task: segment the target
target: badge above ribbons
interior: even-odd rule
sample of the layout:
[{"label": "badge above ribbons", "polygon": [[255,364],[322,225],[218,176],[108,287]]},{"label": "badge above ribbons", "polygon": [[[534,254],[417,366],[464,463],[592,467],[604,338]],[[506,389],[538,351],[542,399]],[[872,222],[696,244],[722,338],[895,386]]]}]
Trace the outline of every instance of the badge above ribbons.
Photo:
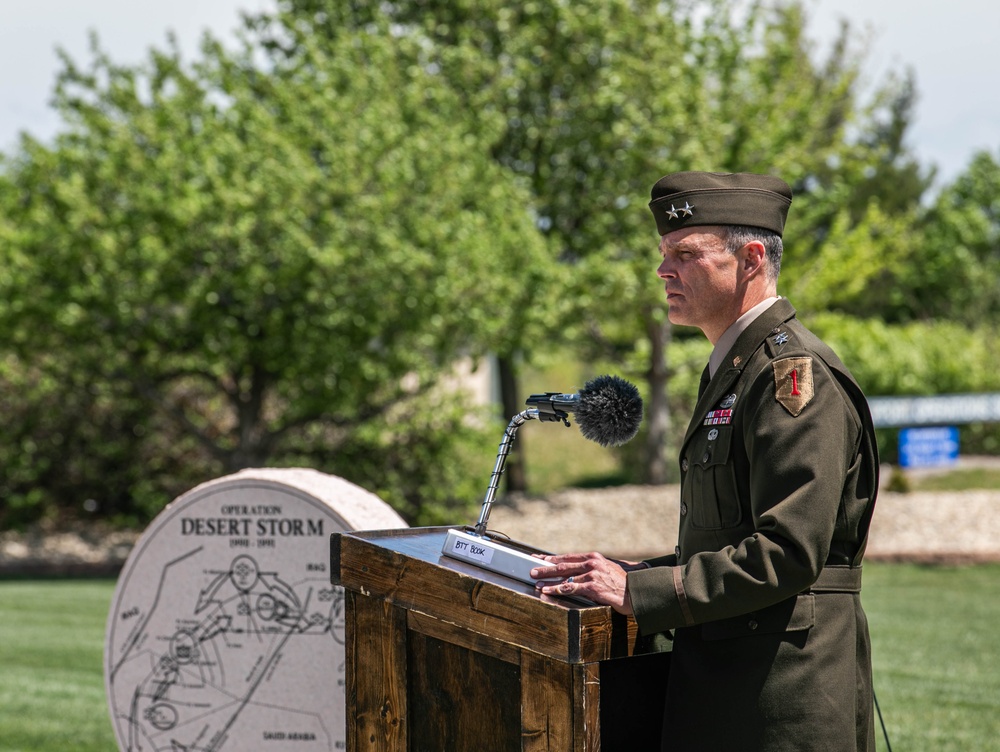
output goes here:
[{"label": "badge above ribbons", "polygon": [[812,359],[808,357],[797,357],[775,361],[773,364],[775,380],[775,399],[794,417],[798,416],[814,396],[814,384],[812,370]]}]

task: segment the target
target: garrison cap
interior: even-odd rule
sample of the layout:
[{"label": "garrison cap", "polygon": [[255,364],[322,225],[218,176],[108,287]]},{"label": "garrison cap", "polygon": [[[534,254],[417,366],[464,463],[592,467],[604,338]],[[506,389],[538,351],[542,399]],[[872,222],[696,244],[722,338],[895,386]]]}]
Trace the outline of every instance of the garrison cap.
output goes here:
[{"label": "garrison cap", "polygon": [[704,225],[742,225],[767,229],[781,236],[792,197],[791,190],[787,183],[776,177],[747,173],[691,172],[674,173],[663,177],[653,186],[649,205],[661,235],[686,227]]}]

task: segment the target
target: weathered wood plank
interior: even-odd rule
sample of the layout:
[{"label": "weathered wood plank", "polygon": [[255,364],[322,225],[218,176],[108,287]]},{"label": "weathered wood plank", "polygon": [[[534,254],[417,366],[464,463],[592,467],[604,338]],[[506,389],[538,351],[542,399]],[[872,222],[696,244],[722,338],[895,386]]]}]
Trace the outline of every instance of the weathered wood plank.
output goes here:
[{"label": "weathered wood plank", "polygon": [[422,612],[512,645],[573,663],[595,662],[629,650],[627,621],[611,620],[611,608],[595,606],[584,607],[564,599],[552,599],[541,596],[532,587],[444,556],[440,553],[448,528],[417,528],[383,537],[378,533],[343,533],[335,545],[339,550],[338,583],[349,589],[386,600],[404,609]]},{"label": "weathered wood plank", "polygon": [[[573,666],[574,688],[572,694],[574,702],[574,752],[600,752],[602,740],[601,731],[601,686],[600,663],[589,663]],[[627,749],[644,749],[639,747],[628,747]],[[612,745],[609,749],[616,749]]]},{"label": "weathered wood plank", "polygon": [[345,595],[347,699],[346,727],[348,752],[408,752],[406,613],[388,603],[348,591]]},{"label": "weathered wood plank", "polygon": [[411,738],[415,750],[433,752],[520,752],[520,666],[411,630],[408,643],[411,660],[409,679],[409,717]]},{"label": "weathered wood plank", "polygon": [[521,739],[523,752],[575,752],[574,741],[574,666],[527,651],[522,651],[521,672]]},{"label": "weathered wood plank", "polygon": [[408,630],[418,632],[516,665],[520,665],[520,651],[516,646],[496,640],[491,636],[472,631],[418,612],[408,611],[407,616]]}]

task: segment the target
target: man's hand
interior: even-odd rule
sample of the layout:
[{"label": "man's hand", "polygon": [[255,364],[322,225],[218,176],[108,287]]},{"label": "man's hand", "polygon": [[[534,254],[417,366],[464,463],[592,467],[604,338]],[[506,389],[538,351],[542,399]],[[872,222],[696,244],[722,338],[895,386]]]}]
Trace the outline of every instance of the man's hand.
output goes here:
[{"label": "man's hand", "polygon": [[622,614],[632,615],[632,607],[626,588],[626,572],[622,567],[597,552],[538,556],[543,560],[556,566],[531,569],[530,576],[536,580],[562,578],[561,582],[537,581],[536,588],[542,593],[548,595],[573,595],[585,597],[599,604],[610,606]]}]

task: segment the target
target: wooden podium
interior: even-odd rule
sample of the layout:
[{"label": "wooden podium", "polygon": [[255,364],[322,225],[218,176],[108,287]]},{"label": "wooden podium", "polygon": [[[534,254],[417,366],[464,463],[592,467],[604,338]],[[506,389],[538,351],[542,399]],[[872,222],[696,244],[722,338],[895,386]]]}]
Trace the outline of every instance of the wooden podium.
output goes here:
[{"label": "wooden podium", "polygon": [[636,654],[638,638],[634,621],[602,606],[585,605],[582,601],[541,596],[531,586],[441,554],[448,527],[336,533],[331,536],[331,580],[345,588],[347,739],[348,752],[503,752],[521,750],[590,752],[658,750],[670,653]]}]

